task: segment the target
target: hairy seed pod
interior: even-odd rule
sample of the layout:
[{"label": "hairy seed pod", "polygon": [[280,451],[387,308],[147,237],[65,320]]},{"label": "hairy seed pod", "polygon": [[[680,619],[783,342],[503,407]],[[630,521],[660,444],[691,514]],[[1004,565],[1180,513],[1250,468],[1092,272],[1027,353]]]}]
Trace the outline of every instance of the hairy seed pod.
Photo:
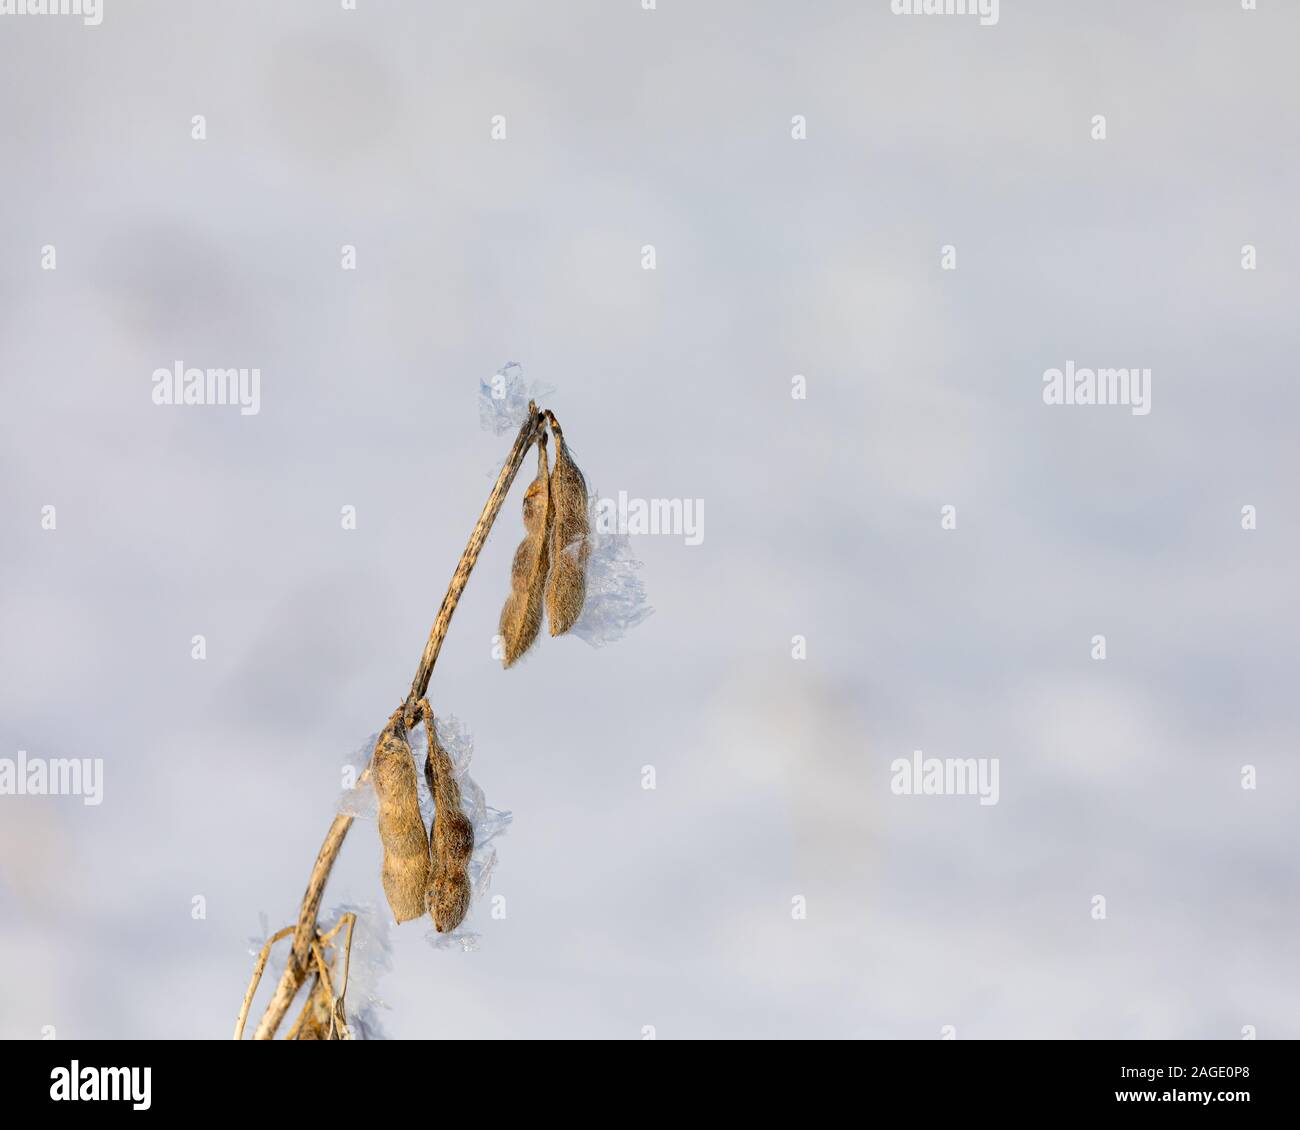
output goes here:
[{"label": "hairy seed pod", "polygon": [[430,893],[430,911],[438,933],[449,933],[461,924],[468,912],[470,900],[470,886],[467,874],[463,871],[442,874],[434,881]]},{"label": "hairy seed pod", "polygon": [[554,416],[548,413],[551,429],[556,439],[556,458],[550,481],[550,496],[553,513],[550,535],[550,570],[545,589],[545,607],[552,637],[568,632],[580,617],[586,594],[586,569],[590,553],[587,487],[584,476],[571,457],[560,427]]},{"label": "hairy seed pod", "polygon": [[392,717],[377,741],[372,764],[373,781],[378,800],[378,828],[383,849],[382,882],[386,897],[395,919],[400,923],[419,917],[424,913],[430,866],[427,835],[419,807],[414,757],[409,745],[399,711]]},{"label": "hairy seed pod", "polygon": [[424,769],[426,781],[435,804],[435,814],[429,840],[431,867],[427,897],[428,909],[439,933],[450,932],[460,925],[468,911],[470,899],[468,864],[474,846],[473,825],[461,809],[461,791],[450,756],[438,739],[433,712],[427,701],[422,699],[420,706],[427,732],[428,748]]},{"label": "hairy seed pod", "polygon": [[504,645],[503,664],[507,669],[516,662],[537,639],[542,621],[543,603],[548,564],[548,544],[547,531],[551,517],[549,468],[547,461],[545,435],[538,438],[538,474],[526,491],[523,502],[523,513],[526,536],[515,551],[511,572],[511,591],[502,610],[499,629]]}]

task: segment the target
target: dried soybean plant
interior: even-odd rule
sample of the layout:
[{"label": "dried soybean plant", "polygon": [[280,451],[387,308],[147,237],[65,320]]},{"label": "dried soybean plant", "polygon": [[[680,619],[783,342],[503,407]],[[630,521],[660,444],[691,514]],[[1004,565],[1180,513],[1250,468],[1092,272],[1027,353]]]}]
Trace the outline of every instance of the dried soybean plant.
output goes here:
[{"label": "dried soybean plant", "polygon": [[[529,401],[527,414],[462,555],[432,627],[410,689],[379,734],[371,759],[356,783],[372,782],[378,802],[378,829],[383,852],[381,882],[390,909],[398,924],[430,915],[439,934],[456,930],[468,911],[471,894],[467,865],[474,848],[474,827],[461,809],[461,792],[452,761],[438,736],[433,711],[426,697],[430,678],[453,614],[507,494],[531,446],[538,446],[538,470],[523,499],[524,538],[513,557],[509,590],[499,627],[505,644],[504,667],[510,667],[537,640],[544,612],[553,636],[568,632],[579,618],[585,600],[589,526],[587,485],[568,449],[554,414]],[[260,951],[235,1027],[235,1039],[242,1038],[251,1004],[274,943],[293,934],[288,960],[252,1038],[272,1040],[301,989],[311,978],[303,1009],[287,1034],[290,1039],[352,1039],[344,1005],[354,914],[344,914],[330,931],[322,933],[317,921],[325,886],[354,817],[341,813],[334,818],[313,866],[295,925],[273,934]],[[431,828],[426,828],[419,804],[416,770],[408,733],[422,722],[428,735],[424,775],[435,807]],[[346,925],[346,941],[337,958],[343,967],[332,974],[330,957],[338,948],[336,938]],[[548,467],[547,426],[556,443],[555,467]]]}]

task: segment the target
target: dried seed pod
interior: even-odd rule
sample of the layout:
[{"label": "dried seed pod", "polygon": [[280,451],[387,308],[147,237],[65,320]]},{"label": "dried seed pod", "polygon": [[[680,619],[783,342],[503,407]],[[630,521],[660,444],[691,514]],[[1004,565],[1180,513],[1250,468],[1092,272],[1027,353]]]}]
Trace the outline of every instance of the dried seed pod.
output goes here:
[{"label": "dried seed pod", "polygon": [[552,637],[569,631],[580,616],[585,599],[587,562],[590,554],[587,486],[583,474],[572,459],[557,420],[548,412],[548,417],[556,442],[556,458],[550,481],[550,496],[553,513],[550,535],[550,570],[545,589],[545,607]]},{"label": "dried seed pod", "polygon": [[381,875],[385,894],[396,921],[400,923],[419,917],[424,913],[430,866],[427,835],[419,807],[414,756],[409,746],[400,711],[394,714],[377,741],[372,764],[374,785],[378,800],[378,827],[384,854]]},{"label": "dried seed pod", "polygon": [[468,911],[470,899],[468,864],[474,846],[473,825],[461,809],[461,791],[450,756],[438,739],[433,712],[427,701],[422,699],[420,706],[428,736],[428,750],[424,769],[426,781],[435,804],[435,813],[429,841],[431,868],[427,895],[428,909],[439,933],[450,932],[460,925]]},{"label": "dried seed pod", "polygon": [[464,871],[441,874],[434,882],[430,891],[430,910],[437,932],[449,933],[461,924],[468,912],[470,901],[470,886],[468,876]]},{"label": "dried seed pod", "polygon": [[548,562],[548,543],[547,532],[552,512],[550,501],[550,480],[546,449],[546,436],[538,438],[538,473],[524,495],[523,513],[526,536],[518,547],[512,561],[511,580],[512,590],[502,610],[499,629],[504,645],[503,665],[508,668],[534,643],[540,630]]}]

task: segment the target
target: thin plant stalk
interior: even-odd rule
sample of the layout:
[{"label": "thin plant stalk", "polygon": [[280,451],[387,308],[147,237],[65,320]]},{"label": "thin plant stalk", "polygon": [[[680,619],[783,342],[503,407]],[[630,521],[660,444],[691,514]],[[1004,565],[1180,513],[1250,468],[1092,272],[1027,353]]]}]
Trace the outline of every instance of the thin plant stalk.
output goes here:
[{"label": "thin plant stalk", "polygon": [[282,928],[265,942],[257,958],[249,985],[246,991],[236,1023],[233,1038],[236,1042],[241,1040],[253,998],[262,976],[272,948],[275,943],[293,932],[294,926]]},{"label": "thin plant stalk", "polygon": [[[404,707],[408,722],[413,726],[419,700],[425,696],[433,669],[453,615],[473,569],[524,458],[544,427],[545,417],[530,400],[527,415],[461,557],[431,629]],[[334,817],[311,871],[298,918],[289,959],[267,1007],[252,1038],[262,1040],[273,1038],[310,970],[310,946],[316,934],[317,918],[326,883],[354,817],[340,814]],[[357,780],[358,787],[369,778],[369,765]]]},{"label": "thin plant stalk", "polygon": [[330,1036],[349,1041],[352,1036],[345,1019],[341,1015],[342,990],[336,996],[321,944],[317,941],[312,943],[312,952],[317,968],[320,982],[330,1002],[331,1023]]}]

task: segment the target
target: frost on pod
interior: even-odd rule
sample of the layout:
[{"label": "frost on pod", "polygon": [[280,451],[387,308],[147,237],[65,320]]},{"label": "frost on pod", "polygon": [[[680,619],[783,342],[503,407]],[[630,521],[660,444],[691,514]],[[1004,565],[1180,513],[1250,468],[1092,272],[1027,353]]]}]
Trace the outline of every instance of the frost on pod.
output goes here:
[{"label": "frost on pod", "polygon": [[538,435],[538,472],[524,495],[523,508],[525,535],[512,560],[511,591],[502,610],[499,628],[503,643],[503,666],[510,668],[536,641],[544,611],[552,637],[566,633],[580,620],[587,589],[587,567],[591,552],[589,502],[585,478],[573,459],[554,413],[545,413],[556,447],[555,467],[548,472],[545,433]]},{"label": "frost on pod", "polygon": [[[444,769],[448,768],[458,788],[460,810],[468,819],[471,827],[473,851],[464,870],[470,886],[470,905],[486,896],[498,860],[493,840],[507,830],[512,818],[510,811],[501,811],[487,804],[484,792],[469,772],[474,748],[472,734],[460,720],[450,714],[436,717],[434,730],[439,750],[445,755]],[[463,924],[439,930],[436,912],[434,918],[435,930],[429,932],[429,940],[437,948],[457,948],[468,951],[477,948],[478,934],[465,929]],[[425,796],[430,825],[434,826],[438,811],[437,799],[427,790]],[[422,727],[419,733],[425,747],[427,765],[427,727]],[[423,748],[413,732],[412,743],[418,756]],[[452,808],[450,801],[446,806],[449,812]]]},{"label": "frost on pod", "polygon": [[[434,733],[441,756],[435,756],[433,779],[429,780],[427,724],[406,732],[406,743],[417,784],[421,841],[429,861],[429,873],[424,898],[432,894],[439,827],[438,799],[445,797],[447,834],[458,824],[457,836],[468,840],[471,850],[463,869],[468,886],[455,880],[441,884],[445,908],[451,907],[447,894],[468,890],[466,909],[487,892],[498,856],[492,841],[509,827],[513,815],[490,806],[482,789],[468,771],[473,754],[473,737],[467,727],[454,716],[445,715],[435,720]],[[376,792],[367,781],[342,791],[335,807],[339,814],[367,820],[377,819]],[[430,936],[439,948],[448,945],[469,950],[477,947],[477,935],[462,930],[464,913],[455,925],[447,914],[443,917],[442,932]],[[382,734],[372,734],[348,759],[353,779],[359,779],[367,764],[371,764]],[[449,857],[462,858],[465,852],[453,846],[451,834],[443,835]],[[423,903],[418,917],[429,912],[437,928],[439,916]],[[436,767],[441,763],[445,788],[439,791]],[[415,774],[415,767],[424,759],[425,773]],[[465,824],[449,816],[456,810]]]},{"label": "frost on pod", "polygon": [[450,756],[438,740],[433,713],[428,701],[419,703],[427,733],[427,748],[424,775],[434,806],[434,811],[429,843],[431,864],[426,899],[427,908],[439,933],[449,933],[459,927],[468,912],[471,890],[468,867],[474,847],[473,825],[462,810],[461,791]]},{"label": "frost on pod", "polygon": [[[511,589],[500,619],[503,666],[510,667],[533,646],[540,623],[531,600],[520,595],[538,575],[529,567],[542,559],[543,609],[552,635],[571,634],[598,648],[618,640],[652,613],[640,575],[641,563],[632,553],[628,535],[603,528],[594,518],[596,500],[552,411],[544,412],[555,441],[555,459],[547,484],[549,508],[544,548],[533,542],[532,502],[542,491],[535,477],[524,498],[525,537],[512,560]],[[552,390],[524,380],[522,367],[512,361],[479,385],[480,425],[498,435],[527,423],[529,398],[540,399]]]},{"label": "frost on pod", "polygon": [[[632,553],[629,536],[624,533],[602,531],[599,523],[593,522],[587,541],[589,553],[585,574],[586,591],[581,615],[569,632],[597,649],[617,641],[652,614],[640,573],[642,564]],[[588,508],[598,513],[599,496],[593,491]]]}]

